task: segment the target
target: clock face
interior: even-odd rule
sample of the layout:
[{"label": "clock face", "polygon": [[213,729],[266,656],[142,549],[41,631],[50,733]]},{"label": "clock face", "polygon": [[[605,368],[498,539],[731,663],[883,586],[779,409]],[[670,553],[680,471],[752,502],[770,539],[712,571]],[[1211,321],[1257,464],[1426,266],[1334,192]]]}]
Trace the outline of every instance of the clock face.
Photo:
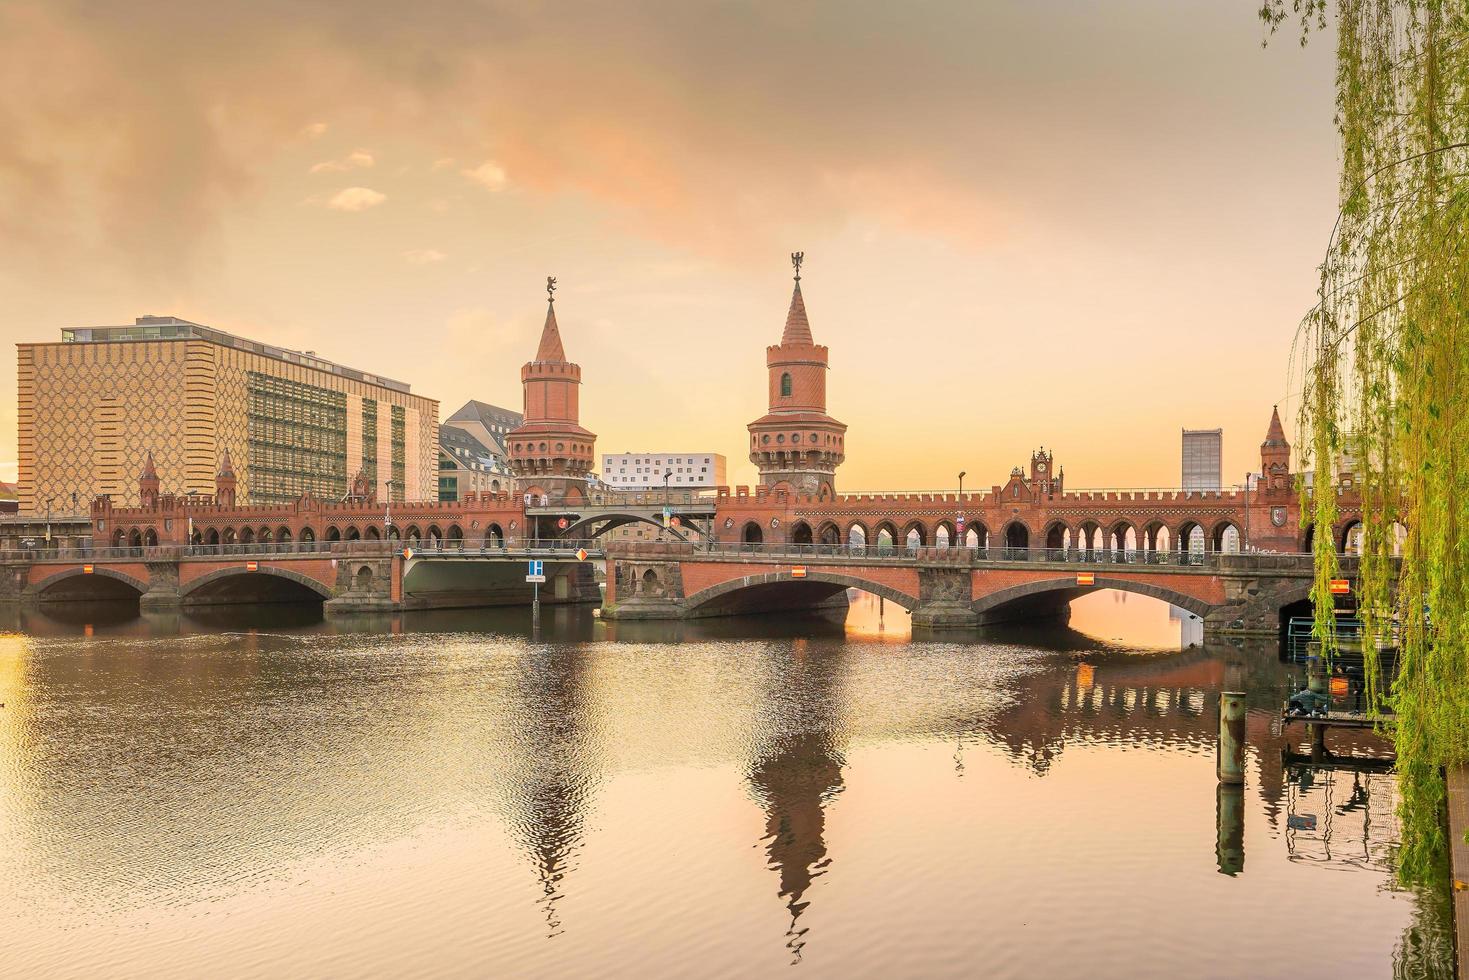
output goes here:
[{"label": "clock face", "polygon": [[1037,473],[1045,473],[1047,469],[1046,463],[1042,462],[1037,464],[1036,469]]}]

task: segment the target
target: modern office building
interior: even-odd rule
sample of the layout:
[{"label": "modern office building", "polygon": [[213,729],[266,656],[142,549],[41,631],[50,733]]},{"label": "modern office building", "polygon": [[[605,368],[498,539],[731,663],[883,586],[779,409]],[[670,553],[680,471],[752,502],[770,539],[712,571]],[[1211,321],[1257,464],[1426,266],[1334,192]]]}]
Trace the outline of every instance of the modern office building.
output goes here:
[{"label": "modern office building", "polygon": [[667,487],[683,489],[726,485],[726,458],[721,454],[710,452],[690,452],[603,454],[601,480],[603,485],[612,490],[660,489],[665,486],[664,474],[669,473]]},{"label": "modern office building", "polygon": [[1182,490],[1220,490],[1222,482],[1222,429],[1200,430],[1183,429],[1182,434]]},{"label": "modern office building", "polygon": [[211,492],[221,459],[227,450],[233,459],[242,504],[286,503],[306,494],[325,499],[340,499],[359,470],[384,494],[399,500],[431,500],[437,497],[438,401],[412,394],[407,384],[330,362],[315,355],[263,344],[171,316],[144,316],[131,325],[63,329],[61,342],[19,344],[19,495],[22,514],[106,494],[122,505],[137,505],[137,461],[152,453],[163,490],[170,493]]}]

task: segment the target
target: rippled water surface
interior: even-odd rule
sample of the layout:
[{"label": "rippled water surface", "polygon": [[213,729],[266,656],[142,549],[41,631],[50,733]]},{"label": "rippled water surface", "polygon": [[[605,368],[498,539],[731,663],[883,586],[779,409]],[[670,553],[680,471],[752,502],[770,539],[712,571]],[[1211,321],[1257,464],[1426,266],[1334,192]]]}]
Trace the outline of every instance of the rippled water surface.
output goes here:
[{"label": "rippled water surface", "polygon": [[[680,625],[603,624],[584,609],[552,609],[536,640],[522,611],[445,612],[337,626],[310,610],[258,609],[205,619],[80,608],[22,615],[0,646],[0,974],[22,976],[742,976],[789,971],[791,976],[1254,977],[1324,978],[1449,975],[1442,900],[1396,889],[1389,869],[1397,831],[1391,774],[1288,764],[1270,716],[1292,680],[1271,644],[1192,646],[1198,624],[1157,602],[1102,593],[1077,603],[1070,628],[995,630],[978,643],[913,642],[901,615],[862,597],[846,620],[743,620]],[[1250,767],[1243,794],[1219,789],[1214,773],[1217,693],[1228,672],[1249,688]],[[1340,734],[1332,748],[1363,755],[1382,752],[1371,735]]]}]

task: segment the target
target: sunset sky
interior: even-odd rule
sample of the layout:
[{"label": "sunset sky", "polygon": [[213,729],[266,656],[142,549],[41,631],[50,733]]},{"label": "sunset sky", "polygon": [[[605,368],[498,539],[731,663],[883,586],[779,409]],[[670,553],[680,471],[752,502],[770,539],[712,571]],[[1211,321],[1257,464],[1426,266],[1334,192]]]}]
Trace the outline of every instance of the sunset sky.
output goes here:
[{"label": "sunset sky", "polygon": [[[8,343],[57,340],[62,326],[127,323],[140,314],[171,314],[401,379],[451,412],[470,397],[519,408],[518,368],[536,350],[547,274],[559,277],[557,313],[569,357],[584,367],[582,418],[603,452],[713,450],[730,456],[730,482],[754,483],[743,426],[765,411],[764,346],[778,341],[791,289],[788,252],[804,250],[803,289],[815,339],[831,348],[830,412],[850,426],[839,489],[948,488],[963,468],[970,488],[998,483],[1040,443],[1054,450],[1072,488],[1177,486],[1180,427],[1224,427],[1226,483],[1253,467],[1275,401],[1294,438],[1290,349],[1336,209],[1329,45],[1263,44],[1256,0],[1049,2],[666,4],[226,0],[130,3],[0,0],[0,334]],[[0,477],[15,477],[15,370],[0,373]]]}]

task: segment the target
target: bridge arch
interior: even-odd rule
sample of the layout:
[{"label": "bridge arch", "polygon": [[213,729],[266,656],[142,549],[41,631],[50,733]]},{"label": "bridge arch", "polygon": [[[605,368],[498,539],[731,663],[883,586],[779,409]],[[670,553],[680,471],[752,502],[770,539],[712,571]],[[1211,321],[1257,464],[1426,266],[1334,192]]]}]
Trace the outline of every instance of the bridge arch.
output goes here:
[{"label": "bridge arch", "polygon": [[747,592],[753,598],[763,593],[802,590],[809,594],[824,592],[827,598],[849,588],[855,588],[884,598],[911,612],[920,604],[918,598],[886,585],[855,576],[826,571],[818,567],[808,567],[804,577],[795,578],[789,569],[741,577],[714,585],[688,596],[685,600],[685,611],[694,614],[725,608],[730,612],[739,611],[738,596]]},{"label": "bridge arch", "polygon": [[808,545],[814,543],[813,531],[809,523],[803,520],[799,520],[790,526],[789,539],[791,543],[799,545]]},{"label": "bridge arch", "polygon": [[869,543],[869,537],[867,527],[860,521],[853,521],[847,528],[845,539],[846,544],[852,548],[865,548]]},{"label": "bridge arch", "polygon": [[1221,553],[1236,553],[1242,550],[1243,536],[1238,525],[1231,519],[1225,519],[1218,522],[1210,533],[1214,551]]},{"label": "bridge arch", "polygon": [[1151,552],[1169,551],[1170,531],[1166,524],[1160,520],[1155,519],[1143,525],[1139,544],[1140,550]]},{"label": "bridge arch", "polygon": [[904,530],[902,540],[903,545],[909,548],[928,546],[928,531],[921,521],[915,520],[908,523]]},{"label": "bridge arch", "polygon": [[763,530],[760,524],[755,521],[747,521],[743,527],[741,533],[741,539],[742,543],[753,544],[758,544],[763,542]]},{"label": "bridge arch", "polygon": [[980,614],[993,613],[1013,603],[1020,603],[1042,596],[1064,597],[1069,600],[1102,589],[1114,589],[1164,600],[1202,618],[1214,608],[1210,603],[1159,584],[1107,577],[1096,575],[1094,587],[1080,587],[1076,586],[1076,576],[1069,577],[1034,581],[999,590],[977,599],[971,604],[974,611]]},{"label": "bridge arch", "polygon": [[1206,550],[1207,534],[1202,526],[1198,521],[1190,519],[1183,522],[1179,527],[1174,539],[1176,543],[1176,551],[1190,553],[1200,553]]},{"label": "bridge arch", "polygon": [[1003,544],[1006,549],[1025,549],[1029,547],[1030,537],[1030,529],[1024,522],[1017,519],[1011,521],[1005,526],[1003,534]]},{"label": "bridge arch", "polygon": [[[1106,535],[1106,545],[1108,551],[1123,552],[1136,549],[1137,532],[1132,522],[1126,519],[1120,519],[1112,524]],[[1129,535],[1131,535],[1132,544],[1129,544]]]},{"label": "bridge arch", "polygon": [[987,548],[989,544],[989,530],[983,521],[976,520],[967,524],[964,539],[964,546],[971,548]]},{"label": "bridge arch", "polygon": [[500,525],[495,522],[491,522],[486,528],[483,543],[486,548],[503,548],[505,544],[505,537],[504,532]]},{"label": "bridge arch", "polygon": [[103,566],[95,566],[93,572],[87,573],[84,568],[78,567],[56,573],[30,586],[25,590],[26,594],[42,601],[136,599],[148,591],[148,584],[131,576]]},{"label": "bridge arch", "polygon": [[1067,537],[1070,531],[1069,527],[1062,521],[1057,520],[1051,522],[1045,530],[1044,547],[1049,550],[1064,550],[1068,545]]},{"label": "bridge arch", "polygon": [[843,542],[840,528],[835,522],[828,520],[819,527],[817,534],[817,541],[824,545],[839,545]]},{"label": "bridge arch", "polygon": [[597,538],[616,528],[633,523],[641,523],[646,524],[679,540],[690,540],[681,532],[685,528],[702,535],[703,531],[690,523],[682,523],[680,528],[666,527],[660,521],[644,515],[633,513],[618,513],[595,515],[579,519],[558,533],[562,539],[574,539],[583,537],[583,532],[600,522],[605,522],[603,526],[585,535],[586,537]]},{"label": "bridge arch", "polygon": [[893,550],[899,539],[895,525],[890,521],[881,521],[876,528],[873,543],[879,552],[887,553]]},{"label": "bridge arch", "polygon": [[957,536],[952,523],[947,520],[941,520],[935,525],[933,543],[935,547],[945,549],[958,546]]},{"label": "bridge arch", "polygon": [[1362,548],[1363,525],[1360,519],[1354,518],[1343,523],[1341,531],[1337,539],[1337,552],[1341,555],[1360,555]]},{"label": "bridge arch", "polygon": [[[288,601],[312,598],[323,600],[332,598],[333,594],[330,588],[317,580],[293,570],[262,564],[253,571],[240,567],[218,569],[191,581],[179,589],[180,598],[187,601],[206,602],[212,599],[223,602]],[[293,582],[295,587],[284,584]]]}]

